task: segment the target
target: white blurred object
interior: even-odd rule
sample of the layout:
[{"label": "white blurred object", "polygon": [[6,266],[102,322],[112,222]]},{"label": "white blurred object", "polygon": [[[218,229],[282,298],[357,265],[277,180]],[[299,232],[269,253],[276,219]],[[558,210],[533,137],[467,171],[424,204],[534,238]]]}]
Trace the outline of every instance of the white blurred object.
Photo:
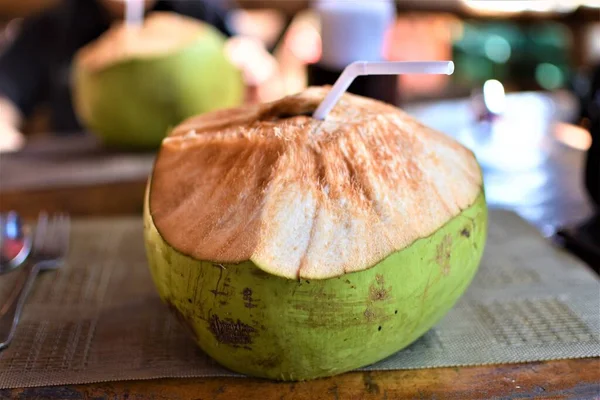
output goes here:
[{"label": "white blurred object", "polygon": [[0,121],[0,153],[13,152],[17,151],[22,149],[25,144],[25,137],[11,125]]},{"label": "white blurred object", "polygon": [[512,97],[510,102],[506,101],[504,90],[500,82],[488,81],[484,87],[484,102],[489,111],[502,111],[493,118],[475,118],[480,120],[465,127],[460,132],[457,139],[474,152],[483,168],[488,168],[506,171],[521,171],[537,167],[547,159],[549,145],[553,138],[546,133],[551,129],[555,113],[553,102],[547,98],[539,96],[533,93],[523,93]]},{"label": "white blurred object", "polygon": [[145,7],[144,0],[126,0],[125,19],[128,26],[139,26],[143,24],[144,15]]},{"label": "white blurred object", "polygon": [[243,9],[234,9],[227,16],[228,23],[232,28],[233,32],[238,35],[246,36],[255,38],[261,41],[268,47],[274,46],[285,24],[285,20],[284,16],[280,11],[273,9],[247,10]]},{"label": "white blurred object", "polygon": [[[594,64],[600,62],[600,22],[589,25],[587,28],[587,33],[586,31],[584,46],[585,44],[585,50],[584,52],[586,60],[585,60],[588,65]],[[600,21],[600,15],[599,18]]]},{"label": "white blurred object", "polygon": [[314,6],[320,18],[321,25],[322,55],[319,64],[329,68],[341,70],[354,61],[379,61],[383,59],[383,53],[385,38],[388,31],[395,18],[395,4],[393,0],[315,0]]},{"label": "white blurred object", "polygon": [[225,47],[225,51],[232,63],[242,71],[246,82],[252,85],[260,85],[273,76],[277,68],[277,64],[274,58],[268,52],[263,43],[259,40],[254,38],[241,36],[237,36],[228,40]]},{"label": "white blurred object", "polygon": [[483,88],[483,100],[486,107],[488,111],[494,114],[498,115],[503,113],[506,107],[506,97],[504,87],[499,81],[495,80],[489,80],[484,83]]},{"label": "white blurred object", "polygon": [[562,12],[560,13],[572,12],[581,6],[596,7],[600,7],[600,1],[596,0],[460,0],[464,7],[473,12],[481,14],[511,14],[525,12],[547,13],[554,12]]},{"label": "white blurred object", "polygon": [[590,132],[580,126],[562,122],[560,122],[555,124],[554,129],[554,135],[558,141],[568,146],[577,150],[586,151],[591,147],[592,139]]},{"label": "white blurred object", "polygon": [[297,59],[306,64],[317,63],[321,57],[322,52],[321,45],[321,38],[317,29],[308,23],[296,24],[298,25],[291,26],[286,37],[285,44]]}]

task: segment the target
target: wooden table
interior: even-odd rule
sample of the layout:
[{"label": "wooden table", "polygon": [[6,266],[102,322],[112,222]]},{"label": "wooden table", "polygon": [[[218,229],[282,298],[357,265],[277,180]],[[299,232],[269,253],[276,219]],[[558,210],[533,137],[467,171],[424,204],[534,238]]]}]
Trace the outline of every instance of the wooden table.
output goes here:
[{"label": "wooden table", "polygon": [[195,399],[210,400],[233,399],[279,400],[300,399],[362,400],[425,399],[455,400],[500,398],[505,399],[597,399],[600,394],[600,361],[596,359],[583,359],[485,367],[449,368],[403,371],[356,372],[308,382],[282,383],[254,379],[236,378],[206,378],[121,382],[42,388],[37,388],[0,391],[0,399],[4,396],[22,399],[101,399],[105,398],[156,399]]},{"label": "wooden table", "polygon": [[141,214],[142,210],[144,188],[154,160],[154,154],[110,151],[103,149],[94,136],[90,135],[73,136],[35,139],[31,141],[20,154],[0,154],[0,211],[17,210],[26,218],[35,218],[41,209],[51,212],[65,210],[75,217]]},{"label": "wooden table", "polygon": [[[0,398],[78,398],[209,399],[396,399],[487,399],[491,398],[514,399],[532,398],[547,399],[600,399],[600,359],[573,359],[521,364],[397,371],[355,372],[309,382],[281,383],[257,379],[219,378],[173,379],[107,383],[7,390],[0,390]],[[537,151],[543,153],[539,161],[521,169],[504,170],[490,163],[485,169],[486,187],[490,206],[513,209],[546,234],[560,226],[589,217],[592,212],[581,185],[583,153],[565,146],[553,140],[540,141],[539,149],[531,146],[533,160]],[[151,167],[152,155],[144,154],[113,155],[109,157],[112,161],[134,164],[127,173],[107,179],[107,174],[97,173],[91,185],[80,182],[85,176],[73,174],[80,181],[69,185],[69,179],[44,178],[28,179],[26,186],[15,179],[15,158],[0,156],[0,211],[13,209],[32,219],[40,210],[67,211],[77,217],[140,214],[147,173]],[[110,171],[91,138],[69,139],[68,151],[64,151],[65,142],[60,141],[32,144],[27,154],[32,161],[50,159],[43,169],[51,173],[52,169],[80,163],[95,157],[101,158],[100,167]],[[527,126],[528,130],[543,129],[545,139],[551,138],[550,114],[561,119],[569,118],[569,101],[562,98],[551,98],[538,94],[523,94],[511,97],[512,118],[523,123],[522,116],[538,122]],[[469,103],[464,100],[408,107],[408,111],[444,131],[458,135],[481,135],[486,133],[469,119]],[[551,114],[542,110],[546,101],[552,102]],[[509,187],[516,185],[521,194],[512,196]],[[526,178],[519,184],[518,177]]]}]

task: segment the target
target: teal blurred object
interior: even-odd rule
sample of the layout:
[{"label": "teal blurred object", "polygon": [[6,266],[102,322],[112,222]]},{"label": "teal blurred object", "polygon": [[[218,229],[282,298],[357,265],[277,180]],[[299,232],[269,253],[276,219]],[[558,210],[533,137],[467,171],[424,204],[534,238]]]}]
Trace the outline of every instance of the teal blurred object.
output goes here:
[{"label": "teal blurred object", "polygon": [[467,22],[463,24],[462,34],[453,41],[453,55],[456,68],[453,76],[454,82],[462,86],[476,87],[491,79],[500,80],[508,87],[518,90],[550,90],[566,87],[572,73],[569,56],[571,49],[571,32],[563,24],[552,22],[540,22],[527,25],[508,22]]}]

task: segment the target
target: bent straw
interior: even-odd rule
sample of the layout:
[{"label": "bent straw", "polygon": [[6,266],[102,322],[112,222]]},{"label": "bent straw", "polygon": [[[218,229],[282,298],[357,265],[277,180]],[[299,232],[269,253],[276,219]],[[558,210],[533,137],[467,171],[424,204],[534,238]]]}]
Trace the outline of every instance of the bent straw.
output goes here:
[{"label": "bent straw", "polygon": [[126,0],[125,19],[127,26],[138,26],[142,25],[144,17],[144,0]]},{"label": "bent straw", "polygon": [[442,74],[451,75],[454,71],[454,63],[450,61],[418,62],[375,62],[357,61],[347,66],[337,80],[328,94],[313,114],[313,117],[320,120],[324,120],[327,115],[339,100],[343,94],[357,76],[368,75],[385,75],[408,74]]}]

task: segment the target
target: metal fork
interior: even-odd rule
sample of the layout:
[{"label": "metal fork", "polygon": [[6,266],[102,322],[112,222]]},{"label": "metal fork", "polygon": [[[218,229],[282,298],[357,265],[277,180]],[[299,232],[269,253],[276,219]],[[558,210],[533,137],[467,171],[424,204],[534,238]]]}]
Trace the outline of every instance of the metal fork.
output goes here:
[{"label": "metal fork", "polygon": [[0,351],[9,345],[13,337],[28,295],[40,271],[57,269],[62,265],[68,251],[70,232],[70,217],[65,214],[55,214],[50,219],[46,213],[40,213],[34,235],[32,252],[24,267],[20,270],[21,274],[12,293],[7,302],[0,310]]}]

